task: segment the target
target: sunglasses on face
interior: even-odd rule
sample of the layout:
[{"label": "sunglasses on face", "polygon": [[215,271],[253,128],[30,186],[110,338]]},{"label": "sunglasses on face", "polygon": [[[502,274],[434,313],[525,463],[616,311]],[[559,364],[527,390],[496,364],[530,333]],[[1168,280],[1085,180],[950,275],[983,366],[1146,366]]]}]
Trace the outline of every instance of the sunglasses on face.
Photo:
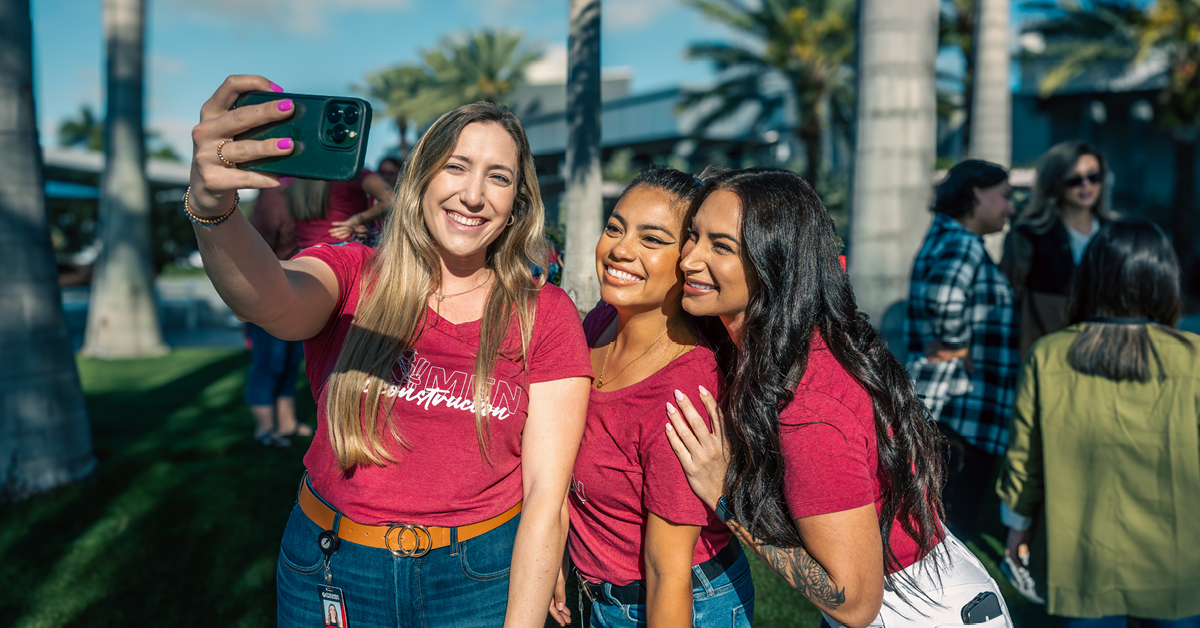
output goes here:
[{"label": "sunglasses on face", "polygon": [[1099,171],[1083,176],[1077,174],[1064,180],[1063,185],[1067,188],[1075,188],[1083,185],[1085,180],[1089,183],[1096,185],[1100,184],[1103,180],[1103,176]]}]

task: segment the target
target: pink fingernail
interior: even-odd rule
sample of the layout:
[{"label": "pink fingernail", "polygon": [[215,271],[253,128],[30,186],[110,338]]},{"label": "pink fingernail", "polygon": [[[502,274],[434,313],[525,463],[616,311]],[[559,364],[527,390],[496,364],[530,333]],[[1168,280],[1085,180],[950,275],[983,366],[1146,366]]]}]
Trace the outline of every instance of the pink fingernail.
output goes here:
[{"label": "pink fingernail", "polygon": [[283,150],[287,150],[292,148],[292,140],[289,138],[283,138],[277,141],[277,148]]},{"label": "pink fingernail", "polygon": [[668,402],[666,405],[667,412],[670,414],[674,414],[676,413],[676,409],[675,408],[672,404]]},{"label": "pink fingernail", "polygon": [[674,392],[674,394],[675,398],[680,401],[683,401],[685,397],[684,396],[682,392],[677,389]]},{"label": "pink fingernail", "polygon": [[271,81],[270,86],[271,90],[275,92],[280,93],[285,91],[282,87],[272,82]]},{"label": "pink fingernail", "polygon": [[287,100],[280,101],[277,106],[280,111],[290,111],[293,107],[293,101],[290,99],[285,99]]},{"label": "pink fingernail", "polygon": [[699,385],[698,388],[701,395],[708,396],[710,395],[708,390],[704,387],[701,385]]}]

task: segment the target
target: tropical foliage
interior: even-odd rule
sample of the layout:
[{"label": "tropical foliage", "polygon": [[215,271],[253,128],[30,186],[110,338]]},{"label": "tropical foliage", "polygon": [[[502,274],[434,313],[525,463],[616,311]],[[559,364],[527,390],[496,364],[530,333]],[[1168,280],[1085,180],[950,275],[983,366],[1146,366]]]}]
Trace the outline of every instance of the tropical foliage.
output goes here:
[{"label": "tropical foliage", "polygon": [[[969,135],[971,119],[975,57],[975,37],[978,0],[941,0],[938,39],[939,50],[960,50],[966,63],[961,76],[939,72],[938,79],[939,84],[937,105],[939,118],[949,122],[960,110],[962,114],[962,144],[965,155],[970,139]],[[961,96],[942,88],[947,83],[961,85]]]},{"label": "tropical foliage", "polygon": [[1194,263],[1196,256],[1193,243],[1194,225],[1197,221],[1195,201],[1197,143],[1200,138],[1200,0],[1157,0],[1150,4],[1133,0],[1060,0],[1056,2],[1033,2],[1028,8],[1045,12],[1047,19],[1035,23],[1026,30],[1040,32],[1046,41],[1045,51],[1033,56],[1051,61],[1052,67],[1040,81],[1039,90],[1044,97],[1052,94],[1097,64],[1115,61],[1135,65],[1154,62],[1163,64],[1167,77],[1166,85],[1159,92],[1159,121],[1171,132],[1174,145],[1175,183],[1172,202],[1171,225],[1177,250],[1186,267]]},{"label": "tropical foliage", "polygon": [[800,118],[794,134],[806,148],[805,177],[815,185],[819,182],[822,131],[829,122],[843,129],[848,127],[853,115],[853,67],[855,48],[855,3],[851,0],[763,0],[758,3],[746,3],[741,0],[686,0],[689,5],[746,37],[744,41],[701,42],[692,44],[687,51],[688,58],[709,61],[719,75],[712,88],[688,96],[682,105],[702,112],[694,132],[698,134],[749,106],[757,107],[751,132],[759,134],[781,113],[790,96],[769,85],[773,76],[783,76]]},{"label": "tropical foliage", "polygon": [[410,126],[421,127],[447,111],[462,104],[484,101],[508,105],[513,93],[524,83],[526,70],[541,54],[539,50],[522,45],[522,35],[513,32],[486,30],[459,37],[444,38],[439,46],[422,52],[418,63],[400,65],[367,76],[366,85],[355,88],[370,98],[384,104],[386,114],[394,120],[401,135],[401,154],[408,152],[407,133]]},{"label": "tropical foliage", "polygon": [[[104,121],[96,116],[89,105],[84,103],[77,118],[63,120],[59,127],[59,145],[65,147],[81,147],[92,152],[104,152]],[[181,162],[181,158],[161,138],[160,134],[153,130],[146,128],[145,135],[147,157],[164,161]]]}]

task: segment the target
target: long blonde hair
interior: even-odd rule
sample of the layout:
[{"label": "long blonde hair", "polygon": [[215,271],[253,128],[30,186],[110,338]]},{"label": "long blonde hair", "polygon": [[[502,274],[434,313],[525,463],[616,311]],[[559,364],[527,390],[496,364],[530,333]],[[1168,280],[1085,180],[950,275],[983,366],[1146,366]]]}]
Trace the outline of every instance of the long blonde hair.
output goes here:
[{"label": "long blonde hair", "polygon": [[296,179],[285,188],[288,210],[294,219],[300,221],[307,221],[323,219],[328,215],[328,199],[329,187],[327,182],[322,180]]},{"label": "long blonde hair", "polygon": [[[518,157],[517,189],[509,226],[489,245],[485,265],[493,271],[495,280],[489,291],[480,328],[480,343],[474,366],[473,388],[477,438],[483,459],[490,463],[489,405],[492,374],[499,356],[526,362],[538,291],[545,280],[532,277],[532,264],[547,268],[544,234],[544,208],[528,141],[518,118],[505,108],[489,103],[476,103],[457,108],[439,118],[423,136],[407,160],[379,248],[362,276],[359,305],[330,379],[326,410],[329,439],[342,470],[368,463],[380,466],[396,461],[384,442],[380,415],[392,438],[402,446],[408,446],[390,412],[394,399],[383,394],[391,382],[393,368],[421,334],[429,294],[441,284],[441,270],[437,247],[424,221],[422,201],[432,179],[446,164],[464,127],[473,123],[496,123],[506,130],[516,145]],[[521,346],[502,346],[515,320],[520,332]]]},{"label": "long blonde hair", "polygon": [[1049,149],[1039,160],[1032,198],[1017,223],[1028,225],[1037,233],[1045,233],[1056,222],[1062,219],[1062,198],[1065,193],[1063,181],[1070,176],[1080,158],[1086,155],[1094,156],[1098,162],[1103,181],[1100,195],[1092,209],[1092,214],[1105,221],[1115,220],[1120,217],[1109,207],[1108,170],[1106,160],[1096,148],[1087,142],[1075,140],[1062,142]]}]

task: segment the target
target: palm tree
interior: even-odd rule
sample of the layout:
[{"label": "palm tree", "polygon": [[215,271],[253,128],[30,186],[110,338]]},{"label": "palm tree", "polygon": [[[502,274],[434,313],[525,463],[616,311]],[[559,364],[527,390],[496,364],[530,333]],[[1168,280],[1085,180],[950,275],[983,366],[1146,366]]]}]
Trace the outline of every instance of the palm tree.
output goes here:
[{"label": "palm tree", "polygon": [[368,98],[384,104],[386,114],[394,120],[400,136],[399,152],[402,157],[406,157],[410,150],[407,135],[410,124],[418,127],[446,110],[441,108],[441,94],[432,94],[433,79],[421,68],[414,66],[398,66],[366,76],[366,86],[355,88],[366,94]]},{"label": "palm tree", "polygon": [[930,220],[928,211],[936,149],[936,54],[939,0],[861,0],[859,25],[860,47],[856,154],[848,259],[849,271],[860,308],[871,317],[896,353],[903,351],[902,331],[910,268]]},{"label": "palm tree", "polygon": [[107,86],[106,165],[101,182],[99,239],[102,246],[93,280],[83,352],[90,356],[109,358],[159,355],[168,351],[162,340],[151,276],[151,258],[149,238],[150,197],[145,172],[145,155],[143,117],[144,38],[145,8],[143,0],[105,0],[104,10],[107,45]]},{"label": "palm tree", "polygon": [[599,239],[603,217],[601,151],[601,91],[600,38],[601,0],[570,0],[569,60],[567,94],[568,140],[566,154],[567,236],[562,284],[582,314],[600,299],[593,255],[594,243]]},{"label": "palm tree", "polygon": [[104,141],[104,127],[103,122],[97,119],[90,106],[85,104],[81,107],[80,116],[76,119],[69,119],[62,122],[59,127],[59,142],[61,146],[66,147],[81,146],[90,151],[97,152],[103,151]]},{"label": "palm tree", "polygon": [[1085,4],[1077,2],[1035,3],[1032,8],[1047,12],[1050,17],[1031,26],[1028,30],[1040,32],[1048,42],[1045,50],[1033,58],[1053,60],[1053,66],[1040,81],[1039,90],[1043,98],[1050,95],[1090,68],[1106,62],[1118,61],[1139,65],[1153,58],[1164,60],[1168,78],[1167,85],[1159,92],[1160,122],[1171,132],[1175,173],[1170,224],[1177,252],[1187,273],[1192,273],[1197,254],[1195,249],[1197,144],[1200,140],[1200,27],[1200,0],[1158,0],[1151,4],[1127,0],[1092,0]]},{"label": "palm tree", "polygon": [[970,157],[990,161],[1007,167],[1011,162],[1012,139],[1012,101],[1010,81],[1011,56],[1009,42],[1011,12],[1009,0],[978,0],[978,25],[973,78],[972,112],[969,151]]},{"label": "palm tree", "polygon": [[0,117],[0,266],[6,269],[0,284],[0,395],[0,481],[0,503],[45,491],[89,475],[95,466],[86,406],[64,318],[43,192],[42,157],[39,149],[33,91],[32,38],[29,0],[0,0],[0,110],[7,113]]},{"label": "palm tree", "polygon": [[758,107],[752,131],[760,133],[786,102],[785,96],[765,87],[764,80],[777,73],[786,79],[800,119],[794,135],[804,144],[806,155],[805,178],[816,186],[821,172],[821,137],[831,98],[849,93],[838,88],[851,80],[851,66],[855,51],[854,19],[855,7],[853,0],[764,0],[754,8],[739,0],[686,0],[707,16],[749,37],[756,43],[722,42],[698,43],[688,47],[688,58],[709,60],[718,72],[718,80],[711,88],[691,95],[684,100],[684,107],[711,107],[700,118],[694,131],[698,134],[713,124],[732,115],[748,105]]}]

